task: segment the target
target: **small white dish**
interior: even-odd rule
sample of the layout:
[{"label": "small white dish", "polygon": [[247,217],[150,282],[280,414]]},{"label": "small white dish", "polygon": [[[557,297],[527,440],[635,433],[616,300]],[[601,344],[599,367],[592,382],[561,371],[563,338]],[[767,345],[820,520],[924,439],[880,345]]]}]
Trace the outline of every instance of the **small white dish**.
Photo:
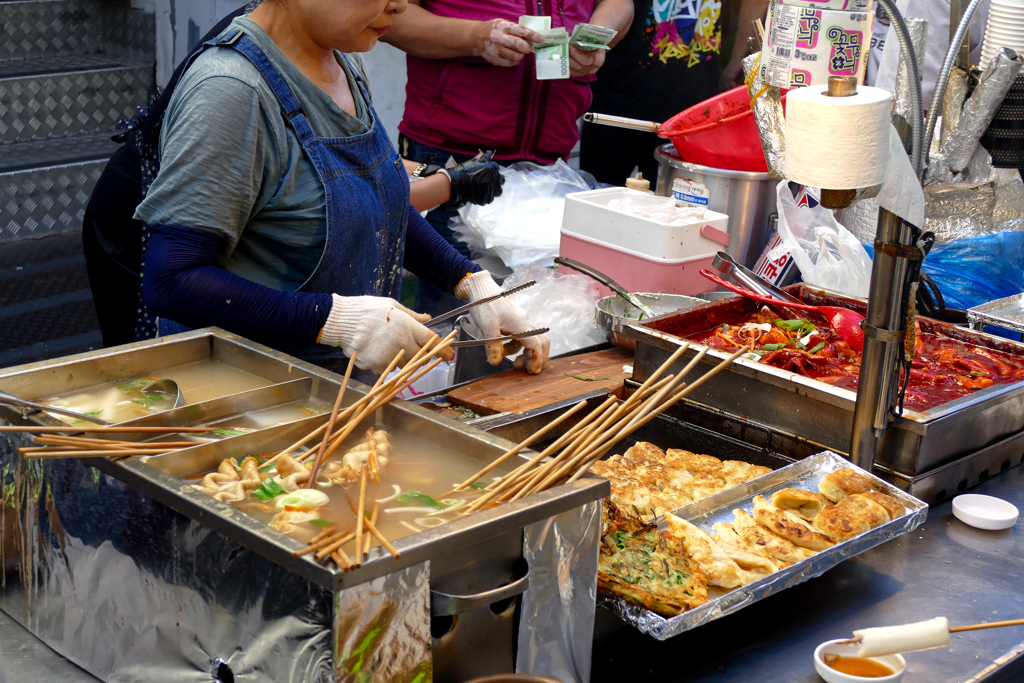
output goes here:
[{"label": "small white dish", "polygon": [[1015,506],[1001,499],[989,496],[976,494],[965,494],[954,497],[952,505],[954,516],[970,526],[987,530],[1000,530],[1012,527],[1018,519],[1019,511]]},{"label": "small white dish", "polygon": [[824,655],[833,654],[850,657],[856,655],[857,646],[848,644],[838,644],[839,640],[831,640],[819,645],[814,652],[814,663],[816,672],[828,683],[865,683],[869,682],[882,683],[899,683],[903,678],[906,668],[906,662],[902,655],[898,654],[867,658],[886,666],[896,672],[889,676],[871,678],[856,676],[840,672],[827,665],[824,660]]}]

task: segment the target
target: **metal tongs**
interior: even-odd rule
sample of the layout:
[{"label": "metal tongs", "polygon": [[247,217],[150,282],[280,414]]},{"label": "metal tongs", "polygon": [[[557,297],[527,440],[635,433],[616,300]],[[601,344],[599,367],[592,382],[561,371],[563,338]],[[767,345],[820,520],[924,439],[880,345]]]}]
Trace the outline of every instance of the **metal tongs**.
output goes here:
[{"label": "metal tongs", "polygon": [[[522,339],[547,333],[550,329],[546,327],[523,332],[514,333],[499,337],[493,338],[465,340],[466,341],[457,341],[452,344],[452,348],[464,348],[484,345],[497,342],[503,343],[514,340]],[[523,287],[528,286],[533,282],[523,285]]]},{"label": "metal tongs", "polygon": [[[459,315],[477,306],[505,297],[523,290],[536,284],[536,281],[529,281],[496,295],[475,301],[433,318],[424,323],[425,326],[431,327],[438,323]],[[481,340],[481,343],[487,343],[504,340],[506,337]],[[477,341],[472,343],[457,342],[453,345],[457,348],[461,347],[460,345],[477,345]],[[543,332],[532,331],[527,333],[520,333],[520,338],[524,336],[532,336]]]}]

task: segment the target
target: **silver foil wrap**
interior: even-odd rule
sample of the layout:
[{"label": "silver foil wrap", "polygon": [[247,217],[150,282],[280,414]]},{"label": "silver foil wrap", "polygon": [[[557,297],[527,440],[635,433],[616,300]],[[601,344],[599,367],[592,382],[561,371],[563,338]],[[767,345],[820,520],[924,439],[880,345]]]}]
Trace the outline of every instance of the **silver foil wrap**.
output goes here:
[{"label": "silver foil wrap", "polygon": [[962,117],[963,107],[968,95],[970,78],[968,70],[963,67],[954,67],[950,75],[947,87],[943,95],[942,110],[942,121],[941,144],[945,144],[955,131],[959,130]]},{"label": "silver foil wrap", "polygon": [[[767,166],[769,178],[784,178],[783,170],[785,156],[784,115],[781,99],[781,89],[769,85],[767,90],[751,104],[757,125]],[[744,73],[747,77],[752,70],[758,71],[748,89],[751,98],[755,95],[766,85],[757,68],[760,53],[756,53],[743,59],[742,64]]]},{"label": "silver foil wrap", "polygon": [[1016,169],[993,169],[996,180],[994,187],[996,203],[993,215],[993,232],[1014,231],[1024,230],[1024,183],[1021,178],[1020,172]]},{"label": "silver foil wrap", "polygon": [[981,137],[993,119],[1024,63],[1024,59],[1008,48],[1003,48],[997,53],[982,76],[980,82],[964,106],[961,115],[961,124],[957,130],[953,131],[941,149],[949,170],[959,172],[967,168],[978,146]]},{"label": "silver foil wrap", "polygon": [[992,233],[992,218],[996,204],[994,188],[992,184],[952,183],[929,185],[925,188],[926,204],[926,215],[925,228],[934,232],[936,236],[936,244],[945,244],[958,239]]},{"label": "silver foil wrap", "polygon": [[845,560],[915,529],[925,522],[928,507],[925,503],[854,466],[834,452],[826,451],[685,508],[676,513],[709,533],[715,522],[732,523],[732,510],[737,508],[752,509],[754,496],[762,495],[768,498],[776,491],[788,487],[801,487],[816,490],[818,482],[826,475],[839,469],[852,467],[872,480],[876,489],[895,498],[908,509],[904,516],[790,566],[749,585],[732,590],[714,599],[710,598],[706,604],[675,617],[667,618],[620,599],[611,599],[602,603],[625,621],[658,640],[665,640],[740,610],[762,599],[820,575]]},{"label": "silver foil wrap", "polygon": [[[914,125],[911,121],[911,98],[912,82],[908,65],[901,55],[895,85],[893,114]],[[928,20],[919,18],[907,18],[905,20],[919,66],[924,64],[928,30]],[[921,107],[925,107],[924,102]]]},{"label": "silver foil wrap", "polygon": [[13,516],[19,542],[20,571],[7,577],[0,595],[0,607],[58,652],[106,681],[208,682],[220,666],[227,667],[236,680],[277,682],[300,681],[336,682],[332,648],[334,626],[332,594],[212,530],[160,504],[78,459],[24,462],[16,453],[23,436],[6,434],[0,440],[0,472],[3,478],[5,523]]},{"label": "silver foil wrap", "polygon": [[336,597],[335,628],[335,670],[338,683],[364,683],[368,681],[398,682],[432,681],[429,561],[400,570],[338,593]]},{"label": "silver foil wrap", "polygon": [[517,672],[543,676],[565,683],[587,683],[590,679],[591,658],[596,601],[597,567],[603,502],[597,501],[525,528],[523,550],[532,574],[531,587],[524,593],[518,643]]}]

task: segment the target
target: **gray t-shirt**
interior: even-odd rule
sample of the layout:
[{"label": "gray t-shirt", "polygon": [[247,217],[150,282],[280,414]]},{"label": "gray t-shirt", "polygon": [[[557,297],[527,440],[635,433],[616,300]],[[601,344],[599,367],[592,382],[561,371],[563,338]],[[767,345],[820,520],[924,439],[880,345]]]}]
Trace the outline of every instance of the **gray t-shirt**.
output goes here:
[{"label": "gray t-shirt", "polygon": [[[226,238],[219,265],[236,275],[282,291],[296,291],[313,273],[321,257],[326,237],[325,190],[292,129],[288,127],[273,91],[249,60],[231,48],[208,48],[184,74],[169,103],[160,139],[161,169],[145,200],[138,206],[135,217],[153,226],[170,225],[197,228]],[[353,71],[367,83],[365,65],[359,55],[336,55],[348,78],[359,117],[352,117],[289,61],[259,25],[247,18],[236,18],[231,26],[241,29],[261,47],[301,105],[314,134],[320,137],[348,137],[366,132],[374,126],[368,102],[363,101]]]}]

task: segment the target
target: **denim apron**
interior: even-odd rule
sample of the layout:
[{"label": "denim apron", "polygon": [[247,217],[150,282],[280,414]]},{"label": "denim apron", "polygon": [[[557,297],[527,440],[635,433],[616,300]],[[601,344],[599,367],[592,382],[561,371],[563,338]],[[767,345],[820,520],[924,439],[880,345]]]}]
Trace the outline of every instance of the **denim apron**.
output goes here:
[{"label": "denim apron", "polygon": [[[409,181],[401,159],[396,152],[372,106],[361,78],[356,74],[360,91],[374,122],[368,132],[344,138],[322,138],[314,135],[298,101],[260,47],[240,30],[232,28],[203,47],[232,48],[250,60],[273,91],[290,126],[315,169],[325,189],[326,201],[326,240],[319,263],[310,278],[296,291],[354,296],[365,295],[398,298],[400,293],[409,205]],[[340,348],[313,343],[296,345],[280,345],[279,350],[311,362],[345,358]],[[178,323],[161,319],[158,327],[161,336],[189,330]]]}]

